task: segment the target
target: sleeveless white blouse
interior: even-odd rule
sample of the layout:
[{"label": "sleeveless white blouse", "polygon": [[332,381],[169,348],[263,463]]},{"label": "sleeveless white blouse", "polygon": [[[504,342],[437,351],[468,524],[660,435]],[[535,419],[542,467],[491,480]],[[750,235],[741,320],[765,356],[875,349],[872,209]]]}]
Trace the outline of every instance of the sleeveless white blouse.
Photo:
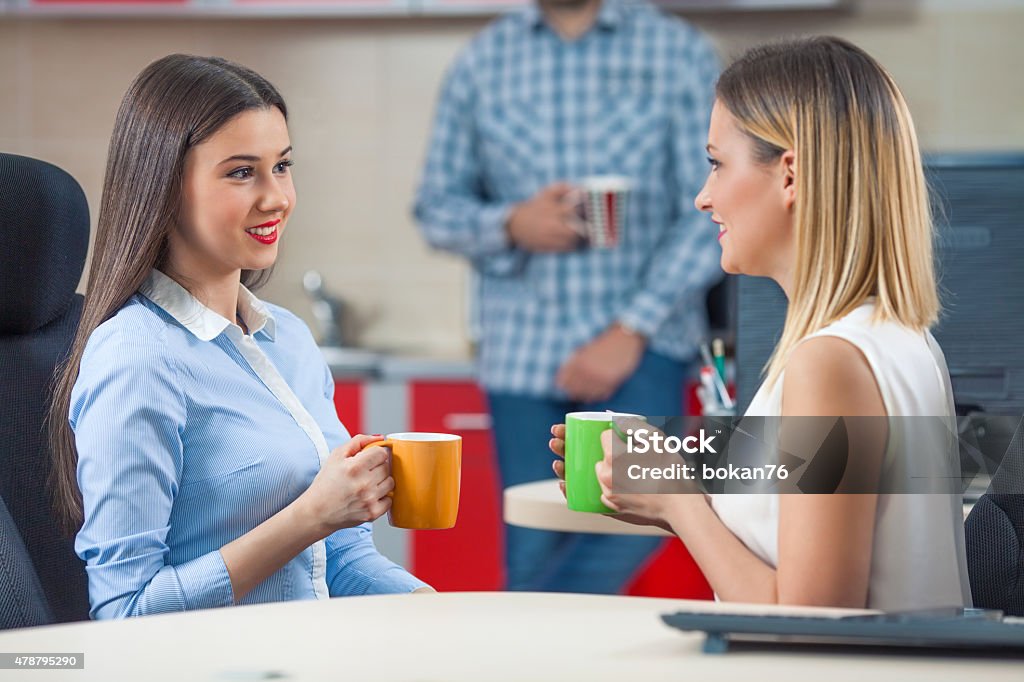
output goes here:
[{"label": "sleeveless white blouse", "polygon": [[[967,576],[961,495],[941,493],[879,494],[872,551],[867,607],[886,611],[949,606],[971,606],[971,595]],[[930,333],[918,333],[895,322],[872,323],[873,303],[867,303],[809,337],[833,336],[845,339],[861,351],[871,366],[889,417],[940,417],[949,420],[949,433],[955,434],[955,416],[948,372],[942,351]],[[711,496],[712,507],[723,522],[751,551],[773,567],[778,565],[778,494],[719,494]],[[769,390],[762,384],[749,406],[744,416],[781,416],[784,375]],[[912,439],[902,439],[891,430],[885,461],[899,455],[898,448],[929,447]],[[940,458],[947,444],[934,444]]]}]

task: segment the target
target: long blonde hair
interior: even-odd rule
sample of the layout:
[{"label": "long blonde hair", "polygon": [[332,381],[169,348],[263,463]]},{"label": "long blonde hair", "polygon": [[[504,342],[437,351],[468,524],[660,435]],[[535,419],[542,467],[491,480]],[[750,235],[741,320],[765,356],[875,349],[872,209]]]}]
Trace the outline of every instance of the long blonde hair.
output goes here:
[{"label": "long blonde hair", "polygon": [[796,195],[794,213],[796,259],[783,333],[765,369],[769,387],[777,380],[792,349],[805,337],[847,314],[870,298],[876,297],[875,320],[892,320],[919,331],[936,323],[940,310],[933,259],[933,224],[915,129],[906,102],[891,76],[868,54],[845,40],[833,37],[814,37],[761,46],[751,50],[724,71],[717,85],[716,96],[753,141],[755,159],[765,164],[776,159],[787,149],[796,151]]}]

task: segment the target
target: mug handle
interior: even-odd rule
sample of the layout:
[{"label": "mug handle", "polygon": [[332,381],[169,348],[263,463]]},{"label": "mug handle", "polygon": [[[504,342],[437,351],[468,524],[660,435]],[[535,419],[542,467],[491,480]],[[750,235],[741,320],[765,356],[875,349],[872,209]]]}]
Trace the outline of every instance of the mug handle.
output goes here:
[{"label": "mug handle", "polygon": [[[393,453],[393,447],[394,441],[390,439],[383,439],[385,440],[376,441],[368,444],[363,448],[359,451],[361,452],[370,447],[387,447]],[[394,494],[394,489],[387,494],[387,496],[393,498]]]},{"label": "mug handle", "polygon": [[584,190],[579,187],[573,187],[562,200],[573,208],[573,213],[569,220],[569,225],[573,231],[577,233],[583,240],[588,240],[588,233],[586,223],[585,213],[586,209],[583,205],[586,196]]}]

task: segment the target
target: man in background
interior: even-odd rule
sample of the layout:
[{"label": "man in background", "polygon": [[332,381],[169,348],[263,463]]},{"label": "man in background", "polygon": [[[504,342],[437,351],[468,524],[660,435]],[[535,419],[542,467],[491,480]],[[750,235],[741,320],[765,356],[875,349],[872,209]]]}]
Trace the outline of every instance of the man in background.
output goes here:
[{"label": "man in background", "polygon": [[[715,228],[692,205],[708,171],[703,152],[719,61],[709,41],[689,25],[646,5],[613,0],[543,0],[490,24],[460,53],[444,79],[422,180],[414,214],[430,245],[467,257],[479,276],[480,377],[491,411],[503,487],[552,477],[550,453],[546,449],[549,429],[570,411],[610,409],[653,416],[681,414],[684,384],[707,328],[705,293],[721,276]],[[506,564],[508,589],[617,593],[660,541],[653,537],[557,533],[506,526]],[[613,248],[599,248],[581,238],[575,216],[576,187],[583,178],[597,175],[625,176],[631,185],[621,238]]]}]

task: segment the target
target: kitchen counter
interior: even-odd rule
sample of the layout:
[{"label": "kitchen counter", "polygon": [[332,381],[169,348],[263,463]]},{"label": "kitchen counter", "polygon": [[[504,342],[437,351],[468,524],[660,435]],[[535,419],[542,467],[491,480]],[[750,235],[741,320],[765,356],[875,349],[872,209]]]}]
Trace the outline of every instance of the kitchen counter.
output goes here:
[{"label": "kitchen counter", "polygon": [[401,356],[385,356],[380,365],[379,375],[381,379],[392,381],[425,380],[475,380],[477,376],[476,360],[468,358],[461,359]]},{"label": "kitchen counter", "polygon": [[418,380],[476,380],[476,362],[471,358],[418,356],[388,353],[356,348],[320,347],[335,380],[356,381],[360,380],[373,381],[400,382]]}]

